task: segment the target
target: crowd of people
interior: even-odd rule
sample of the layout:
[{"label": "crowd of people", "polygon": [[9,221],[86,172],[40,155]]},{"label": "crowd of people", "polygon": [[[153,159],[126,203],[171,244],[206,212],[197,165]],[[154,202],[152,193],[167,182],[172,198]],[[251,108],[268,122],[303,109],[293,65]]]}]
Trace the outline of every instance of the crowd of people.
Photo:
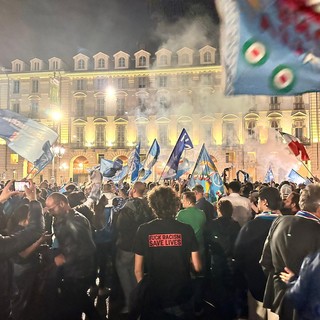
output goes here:
[{"label": "crowd of people", "polygon": [[[80,186],[72,182],[59,188],[45,180],[37,186],[30,180],[24,191],[14,191],[14,181],[1,182],[0,199],[0,274],[2,278],[0,286],[0,320],[61,320],[100,319],[107,318],[112,319],[246,319],[253,320],[278,319],[282,320],[303,319],[320,319],[320,184],[299,185],[286,181],[280,183],[242,182],[235,180],[225,184],[225,193],[211,203],[200,184],[189,189],[186,180],[155,183],[114,184],[112,180],[104,181],[98,188],[89,183]],[[110,310],[102,310],[97,305],[106,299],[110,300]],[[208,305],[215,310],[213,318],[205,314]],[[112,312],[116,303],[118,307],[117,312]]]}]

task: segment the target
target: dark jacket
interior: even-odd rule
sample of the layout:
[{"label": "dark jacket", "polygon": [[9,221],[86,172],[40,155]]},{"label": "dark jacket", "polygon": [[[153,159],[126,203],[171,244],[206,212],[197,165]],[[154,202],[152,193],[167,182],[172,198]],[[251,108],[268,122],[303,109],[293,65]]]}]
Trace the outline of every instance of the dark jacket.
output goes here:
[{"label": "dark jacket", "polygon": [[207,223],[212,220],[216,218],[217,218],[217,213],[215,210],[213,205],[203,197],[198,201],[196,202],[195,207],[205,212]]},{"label": "dark jacket", "polygon": [[12,235],[6,236],[0,235],[0,310],[0,319],[9,319],[10,307],[10,296],[12,289],[12,278],[13,272],[12,263],[10,259],[15,255],[28,247],[41,237],[44,227],[41,204],[37,201],[32,201],[29,203],[30,211],[29,225],[25,229]]},{"label": "dark jacket", "polygon": [[53,224],[54,232],[58,242],[57,254],[62,253],[67,261],[63,266],[63,277],[66,279],[78,279],[90,277],[95,273],[94,264],[95,246],[92,237],[91,229],[89,221],[81,213],[71,210],[65,214],[62,214],[56,217]]},{"label": "dark jacket", "polygon": [[132,198],[127,201],[125,205],[120,211],[118,215],[116,223],[117,239],[116,244],[119,249],[126,251],[131,252],[133,248],[133,243],[137,229],[142,224],[151,221],[154,217],[151,209],[148,205],[146,199],[136,198]]},{"label": "dark jacket", "polygon": [[294,216],[283,216],[276,219],[272,225],[264,247],[262,257],[260,262],[264,270],[268,277],[264,299],[264,306],[279,314],[281,319],[288,320],[296,319],[292,308],[285,302],[284,297],[287,287],[285,283],[280,278],[280,274],[286,266],[296,274],[298,274],[304,258],[309,254],[320,250],[320,224],[315,221],[311,220],[296,215]]},{"label": "dark jacket", "polygon": [[292,301],[294,306],[297,311],[300,320],[320,320],[320,250],[317,253],[307,256],[304,260],[297,280],[289,284],[290,289],[286,293],[287,297]]},{"label": "dark jacket", "polygon": [[245,276],[248,287],[253,297],[257,300],[262,302],[264,294],[267,278],[264,273],[260,264],[259,264],[264,244],[269,232],[272,222],[279,216],[275,214],[266,214],[262,213],[257,215],[255,219],[248,221],[241,229],[236,241],[234,254],[237,266]]}]

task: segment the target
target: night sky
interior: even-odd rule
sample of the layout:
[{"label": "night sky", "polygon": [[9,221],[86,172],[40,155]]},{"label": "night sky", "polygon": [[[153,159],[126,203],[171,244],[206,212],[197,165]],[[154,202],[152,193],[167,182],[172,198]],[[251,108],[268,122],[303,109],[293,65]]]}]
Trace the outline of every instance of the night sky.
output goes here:
[{"label": "night sky", "polygon": [[178,49],[185,45],[197,47],[203,45],[206,41],[218,48],[217,16],[214,7],[213,1],[209,0],[61,0],[0,0],[1,7],[0,14],[0,66],[10,67],[10,62],[17,58],[27,61],[35,57],[45,60],[54,56],[61,58],[68,63],[72,61],[72,57],[80,52],[92,56],[101,50],[111,56],[117,51],[122,50],[131,54],[142,48],[154,53],[159,47],[164,46],[172,50]]}]

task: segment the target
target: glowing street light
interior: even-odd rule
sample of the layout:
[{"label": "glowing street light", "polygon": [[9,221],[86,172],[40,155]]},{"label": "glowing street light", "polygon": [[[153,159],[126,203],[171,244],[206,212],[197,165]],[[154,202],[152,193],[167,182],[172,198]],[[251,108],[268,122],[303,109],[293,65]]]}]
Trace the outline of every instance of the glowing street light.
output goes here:
[{"label": "glowing street light", "polygon": [[55,157],[62,158],[65,153],[65,148],[61,145],[54,145],[52,149],[53,154],[52,165],[52,182],[54,183],[56,182],[55,169]]}]

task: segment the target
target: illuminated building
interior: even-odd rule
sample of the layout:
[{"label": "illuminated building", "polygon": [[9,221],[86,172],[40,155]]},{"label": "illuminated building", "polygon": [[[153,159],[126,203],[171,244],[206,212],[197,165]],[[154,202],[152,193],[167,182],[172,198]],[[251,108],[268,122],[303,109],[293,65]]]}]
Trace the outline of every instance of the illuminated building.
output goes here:
[{"label": "illuminated building", "polygon": [[[66,182],[70,179],[81,182],[87,180],[87,169],[98,164],[100,158],[113,159],[120,157],[125,161],[137,142],[141,142],[142,159],[155,137],[161,146],[161,156],[153,178],[157,179],[162,166],[167,160],[182,128],[186,128],[196,148],[187,152],[186,157],[195,161],[203,141],[213,157],[217,160],[216,164],[220,172],[226,167],[230,167],[230,178],[235,178],[237,170],[241,169],[249,173],[253,180],[263,179],[269,165],[272,165],[276,178],[283,178],[295,160],[286,161],[287,154],[277,145],[267,144],[270,128],[279,129],[299,137],[306,145],[311,157],[312,169],[316,175],[319,168],[317,150],[319,133],[318,106],[318,95],[314,94],[292,97],[255,97],[243,96],[235,98],[224,98],[221,87],[222,67],[216,63],[216,49],[208,45],[201,48],[193,49],[185,47],[173,52],[163,47],[155,53],[140,50],[131,55],[122,51],[110,55],[100,52],[91,57],[79,53],[73,57],[73,67],[67,67],[60,58],[54,57],[45,62],[37,58],[32,59],[28,64],[18,59],[13,61],[11,70],[4,70],[0,76],[0,108],[7,108],[39,121],[57,131],[60,136],[58,144],[63,146],[65,151],[62,156],[55,159],[54,165],[48,165],[36,179],[41,180],[55,177],[58,183]],[[0,171],[5,179],[25,177],[30,167],[26,161],[13,153],[2,143],[0,150],[2,156],[0,162]],[[52,171],[53,166],[56,171],[54,175]]]}]

